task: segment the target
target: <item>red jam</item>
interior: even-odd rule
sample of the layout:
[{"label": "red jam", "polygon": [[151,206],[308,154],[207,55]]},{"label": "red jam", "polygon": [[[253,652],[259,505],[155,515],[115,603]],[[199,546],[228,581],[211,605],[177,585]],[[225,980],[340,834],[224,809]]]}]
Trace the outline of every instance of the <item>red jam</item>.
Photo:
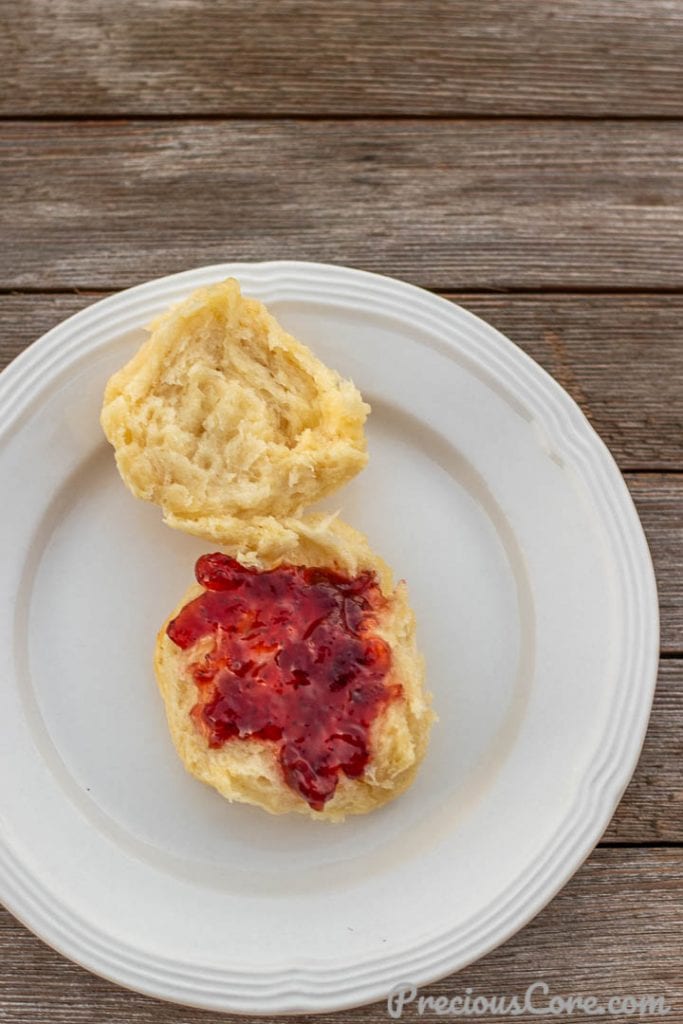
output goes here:
[{"label": "red jam", "polygon": [[275,743],[285,782],[318,811],[334,793],[341,773],[354,779],[362,774],[369,759],[369,729],[380,710],[402,694],[402,687],[386,683],[391,667],[391,648],[372,631],[386,602],[373,571],[364,571],[353,579],[329,569],[282,565],[266,572],[247,567],[222,553],[203,555],[196,563],[196,577],[205,592],[185,606],[167,628],[168,638],[185,651],[207,636],[212,640],[188,666],[198,689],[198,700],[191,713],[212,747],[219,747],[234,738],[257,738]]}]

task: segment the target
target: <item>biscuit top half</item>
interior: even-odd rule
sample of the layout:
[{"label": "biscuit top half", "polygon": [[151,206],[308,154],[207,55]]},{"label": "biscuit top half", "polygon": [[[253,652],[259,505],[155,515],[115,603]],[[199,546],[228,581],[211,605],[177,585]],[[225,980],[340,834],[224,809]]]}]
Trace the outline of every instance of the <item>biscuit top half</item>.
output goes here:
[{"label": "biscuit top half", "polygon": [[225,543],[247,523],[259,517],[298,517],[303,509],[343,485],[365,466],[367,458],[363,427],[369,409],[352,383],[324,365],[308,348],[286,333],[261,302],[243,296],[236,280],[230,279],[198,290],[152,323],[149,337],[129,363],[111,377],[106,388],[101,416],[102,428],[115,450],[118,470],[134,495],[160,505],[167,524]]}]

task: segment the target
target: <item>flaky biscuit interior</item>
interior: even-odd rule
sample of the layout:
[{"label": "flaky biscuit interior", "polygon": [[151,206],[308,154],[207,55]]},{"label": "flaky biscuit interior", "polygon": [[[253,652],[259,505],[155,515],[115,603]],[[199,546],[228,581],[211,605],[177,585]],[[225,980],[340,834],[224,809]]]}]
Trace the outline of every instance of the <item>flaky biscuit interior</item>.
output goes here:
[{"label": "flaky biscuit interior", "polygon": [[366,465],[367,457],[363,426],[369,409],[352,383],[324,365],[306,347],[289,335],[259,301],[242,296],[237,281],[230,279],[198,290],[159,318],[151,327],[151,334],[130,362],[110,378],[105,393],[100,423],[114,448],[121,477],[136,496],[160,504],[167,524],[213,539],[241,537],[242,522],[258,519],[297,517],[302,509],[344,484]]},{"label": "flaky biscuit interior", "polygon": [[[158,634],[155,655],[155,668],[173,742],[187,770],[230,800],[255,804],[274,814],[297,812],[319,820],[338,821],[351,814],[364,814],[396,797],[410,785],[426,750],[433,717],[424,684],[424,664],[416,645],[414,616],[408,602],[407,588],[403,581],[394,589],[389,567],[372,551],[364,535],[337,519],[310,517],[291,523],[289,543],[274,557],[254,557],[253,563],[266,570],[286,561],[291,564],[336,568],[352,576],[368,568],[376,572],[383,593],[391,598],[385,613],[381,616],[376,631],[392,650],[392,668],[387,683],[401,683],[403,698],[390,702],[373,723],[370,736],[371,758],[362,777],[352,779],[341,773],[336,791],[321,812],[313,810],[306,801],[285,783],[277,758],[277,748],[270,742],[254,739],[228,740],[222,747],[212,749],[189,713],[197,700],[196,687],[187,668],[197,650],[182,651],[166,635],[167,622]],[[169,619],[174,618],[187,603],[203,591],[198,584],[191,586]]]}]

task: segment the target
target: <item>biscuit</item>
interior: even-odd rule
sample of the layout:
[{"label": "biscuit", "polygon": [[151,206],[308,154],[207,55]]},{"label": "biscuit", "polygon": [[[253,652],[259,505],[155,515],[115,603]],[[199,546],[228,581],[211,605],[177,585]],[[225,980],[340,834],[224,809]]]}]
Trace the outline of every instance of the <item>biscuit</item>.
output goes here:
[{"label": "biscuit", "polygon": [[324,365],[302,344],[287,334],[260,301],[242,296],[237,281],[230,279],[198,290],[153,322],[150,336],[129,363],[111,377],[105,391],[100,423],[113,447],[121,476],[134,495],[160,505],[167,524],[221,542],[244,537],[243,523],[260,519],[259,534],[273,530],[286,542],[287,529],[276,520],[299,516],[303,508],[337,489],[362,469],[367,460],[363,426],[369,409],[352,383]]},{"label": "biscuit", "polygon": [[[429,696],[424,689],[424,665],[416,646],[414,618],[403,581],[394,588],[389,567],[371,550],[365,536],[335,518],[315,516],[289,523],[288,534],[276,556],[255,558],[253,565],[261,572],[288,566],[312,567],[333,571],[352,581],[374,574],[379,602],[371,617],[371,634],[368,643],[391,653],[384,684],[394,697],[380,705],[368,729],[367,759],[361,774],[337,772],[335,788],[325,803],[315,808],[286,775],[282,741],[235,734],[217,746],[210,745],[200,705],[200,683],[217,647],[216,633],[197,639],[186,630],[183,642],[190,646],[178,647],[178,615],[193,601],[208,592],[197,583],[190,588],[158,635],[155,656],[155,668],[173,742],[186,768],[192,775],[211,786],[229,800],[255,804],[276,815],[294,811],[321,820],[341,820],[348,815],[368,812],[397,796],[409,786],[424,755],[433,718]],[[274,659],[281,666],[293,650],[301,651],[301,638],[290,624],[288,638]],[[306,736],[305,711],[295,704],[294,722]],[[249,630],[243,623],[252,621],[242,609],[239,630]],[[230,663],[230,673],[244,671],[243,663]],[[264,685],[263,671],[250,685],[257,687]],[[273,639],[264,613],[266,639]],[[204,609],[197,620],[204,623],[208,614]],[[306,648],[310,657],[319,657],[315,649]],[[172,630],[176,643],[166,631],[173,622]],[[343,699],[355,699],[359,689]],[[285,607],[283,617],[290,623]]]}]

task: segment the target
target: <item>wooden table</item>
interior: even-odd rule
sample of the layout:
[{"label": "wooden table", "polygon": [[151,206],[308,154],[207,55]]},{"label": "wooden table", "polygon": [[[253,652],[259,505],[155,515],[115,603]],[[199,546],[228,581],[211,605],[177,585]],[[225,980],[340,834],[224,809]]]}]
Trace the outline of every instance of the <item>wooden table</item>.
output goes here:
[{"label": "wooden table", "polygon": [[[557,993],[664,994],[674,1007],[667,1020],[683,1021],[683,269],[683,2],[679,0],[341,0],[115,0],[2,0],[0,49],[1,185],[0,354],[4,363],[56,322],[108,292],[163,274],[222,260],[292,258],[338,262],[395,275],[452,297],[496,325],[551,372],[579,403],[616,456],[640,512],[655,561],[662,611],[662,656],[653,716],[638,770],[601,844],[567,887],[525,930],[487,957],[429,992],[513,994],[542,979]],[[0,1020],[8,1022],[175,1024],[233,1019],[169,1005],[121,990],[61,958],[0,911]],[[335,1021],[384,1022],[386,1009],[381,1004],[336,1016]]]}]

